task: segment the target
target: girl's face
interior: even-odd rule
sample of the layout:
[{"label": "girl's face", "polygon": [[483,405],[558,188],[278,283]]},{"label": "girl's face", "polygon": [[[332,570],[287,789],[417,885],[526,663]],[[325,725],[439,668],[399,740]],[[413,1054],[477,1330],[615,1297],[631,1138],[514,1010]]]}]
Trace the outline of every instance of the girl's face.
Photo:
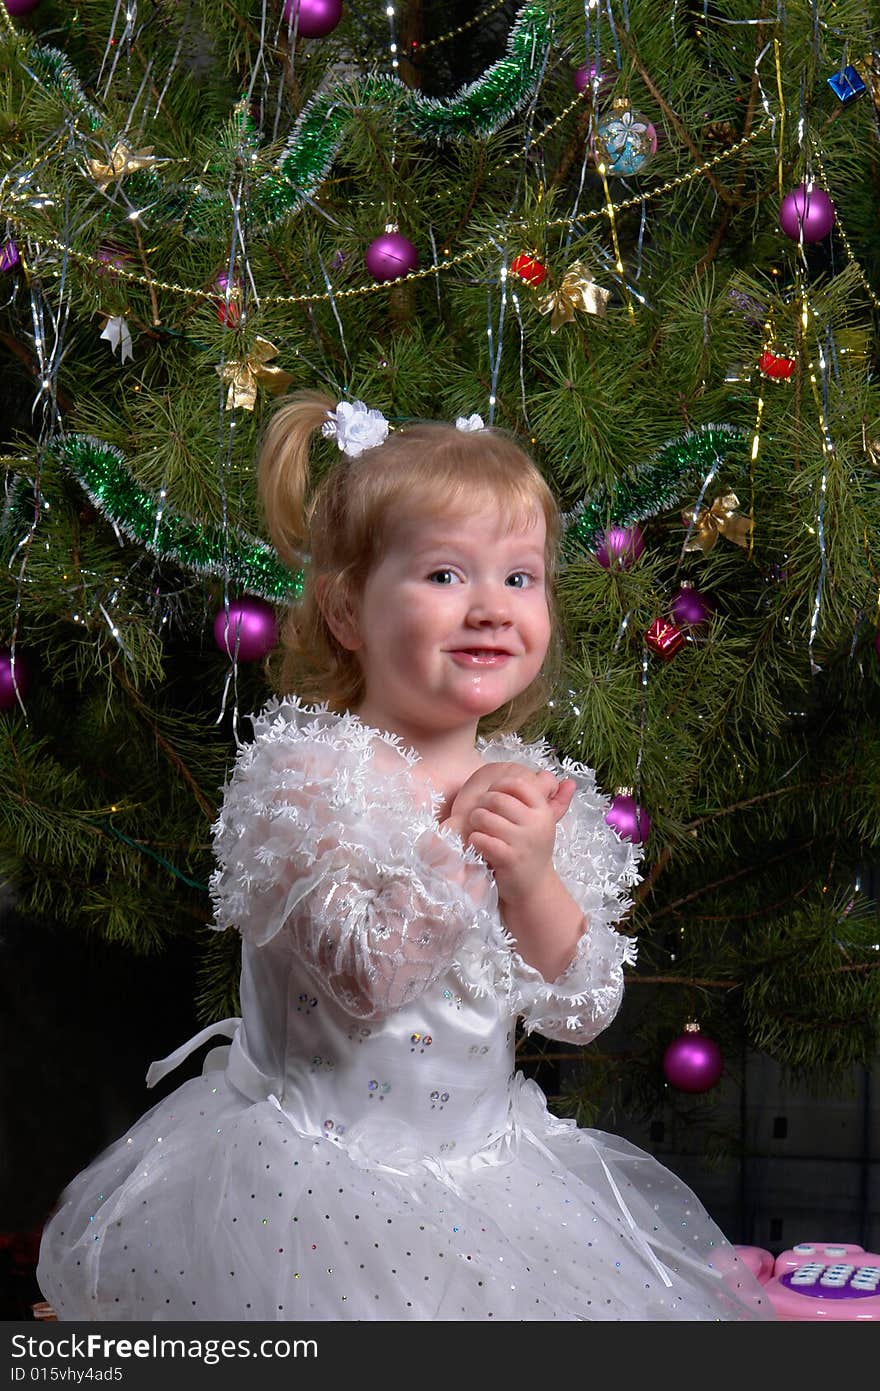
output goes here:
[{"label": "girl's face", "polygon": [[[455,729],[491,713],[527,688],[539,673],[550,639],[550,619],[545,588],[545,519],[539,509],[526,528],[504,536],[499,519],[489,509],[462,521],[422,520],[397,524],[389,551],[368,578],[355,619],[344,645],[357,652],[366,679],[364,705],[375,715],[380,709],[388,720],[427,730]],[[477,658],[466,655],[469,649],[492,649],[501,656]]]}]

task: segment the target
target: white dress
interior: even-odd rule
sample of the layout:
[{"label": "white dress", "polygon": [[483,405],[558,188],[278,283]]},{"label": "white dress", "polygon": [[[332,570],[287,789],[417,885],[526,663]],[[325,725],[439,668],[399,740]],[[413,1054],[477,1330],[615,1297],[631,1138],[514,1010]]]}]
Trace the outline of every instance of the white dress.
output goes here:
[{"label": "white dress", "polygon": [[214,1032],[233,1040],[209,1053],[203,1072],[155,1106],[69,1185],[44,1233],[38,1272],[40,1287],[62,1320],[730,1320],[773,1317],[762,1290],[692,1193],[652,1157],[620,1139],[552,1117],[539,1087],[514,1069],[515,1020],[551,1039],[588,1044],[619,1008],[632,942],[610,926],[627,907],[626,888],[638,880],[636,850],[609,830],[591,770],[511,734],[477,744],[484,761],[510,760],[574,778],[578,788],[557,829],[554,866],[590,923],[571,966],[551,985],[521,959],[502,924],[493,874],[478,853],[436,820],[443,796],[411,772],[420,755],[358,719],[292,700],[274,701],[254,721],[255,741],[241,749],[214,831],[219,867],[210,880],[218,927],[242,932],[241,1018],[209,1028],[150,1071],[154,1083]]}]

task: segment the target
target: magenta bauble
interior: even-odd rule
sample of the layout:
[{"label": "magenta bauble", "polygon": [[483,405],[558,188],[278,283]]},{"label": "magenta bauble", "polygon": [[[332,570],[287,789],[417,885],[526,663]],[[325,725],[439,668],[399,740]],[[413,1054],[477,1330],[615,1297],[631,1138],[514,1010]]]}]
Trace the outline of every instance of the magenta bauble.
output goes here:
[{"label": "magenta bauble", "polygon": [[13,17],[19,17],[30,13],[37,8],[41,0],[3,0],[8,13]]},{"label": "magenta bauble", "polygon": [[367,270],[376,281],[388,281],[407,275],[418,267],[418,253],[414,245],[398,231],[393,230],[385,232],[371,243],[366,251],[365,260]]},{"label": "magenta bauble", "polygon": [[620,838],[639,844],[644,843],[650,834],[651,828],[651,820],[644,808],[639,806],[633,797],[625,794],[618,794],[613,797],[611,805],[604,818],[606,822]]},{"label": "magenta bauble", "polygon": [[283,11],[285,22],[300,36],[307,38],[317,38],[326,36],[338,25],[342,16],[342,0],[286,0]]},{"label": "magenta bauble", "polygon": [[629,567],[644,551],[644,538],[638,525],[630,527],[611,527],[603,536],[600,544],[595,552],[596,558],[601,565],[606,568],[624,569]]},{"label": "magenta bauble", "polygon": [[258,661],[271,651],[277,640],[277,629],[274,608],[267,602],[252,595],[229,603],[228,616],[225,607],[219,610],[214,621],[214,638],[219,649],[240,662]]},{"label": "magenta bauble", "polygon": [[784,233],[795,241],[814,242],[820,241],[831,231],[835,218],[835,210],[833,202],[825,191],[815,186],[808,190],[807,185],[801,184],[785,196],[782,202],[779,215],[779,224]]},{"label": "magenta bauble", "polygon": [[710,600],[690,585],[682,585],[671,600],[670,613],[678,625],[700,626],[708,622],[713,612],[713,607]]},{"label": "magenta bauble", "polygon": [[710,1090],[720,1079],[723,1069],[723,1055],[717,1043],[696,1030],[687,1030],[684,1034],[675,1039],[668,1045],[663,1058],[663,1071],[667,1081],[679,1091],[696,1094]]},{"label": "magenta bauble", "polygon": [[8,272],[13,270],[20,262],[20,258],[17,246],[13,239],[8,239],[0,248],[0,272]]},{"label": "magenta bauble", "polygon": [[97,260],[99,264],[98,273],[110,280],[115,281],[119,279],[118,271],[128,268],[132,263],[133,257],[127,252],[111,245],[103,245],[97,249]]},{"label": "magenta bauble", "polygon": [[[597,70],[595,64],[585,64],[578,67],[573,74],[573,84],[576,91],[582,93],[588,90],[592,91]],[[596,88],[597,95],[601,95],[615,82],[612,74],[599,72]]]},{"label": "magenta bauble", "polygon": [[25,695],[29,684],[30,672],[27,660],[17,647],[13,665],[12,652],[9,647],[0,647],[0,710],[12,710],[19,704],[16,689],[21,697]]}]

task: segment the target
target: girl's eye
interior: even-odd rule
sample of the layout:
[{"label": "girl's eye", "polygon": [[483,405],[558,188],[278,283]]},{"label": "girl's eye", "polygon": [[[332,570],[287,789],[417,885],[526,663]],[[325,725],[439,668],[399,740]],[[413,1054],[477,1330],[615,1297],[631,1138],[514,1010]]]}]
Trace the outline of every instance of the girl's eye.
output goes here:
[{"label": "girl's eye", "polygon": [[[508,578],[522,577],[531,582],[533,586],[536,581],[536,576],[530,572],[522,571],[512,573]],[[432,580],[439,575],[454,576],[455,572],[447,568],[436,570],[427,577]],[[517,585],[518,588],[525,588],[525,585]]]}]

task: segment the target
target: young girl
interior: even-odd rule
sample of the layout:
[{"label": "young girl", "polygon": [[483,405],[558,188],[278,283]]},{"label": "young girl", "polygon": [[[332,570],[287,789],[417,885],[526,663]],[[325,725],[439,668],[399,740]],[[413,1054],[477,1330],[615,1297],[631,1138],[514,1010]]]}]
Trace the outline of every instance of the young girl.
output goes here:
[{"label": "young girl", "polygon": [[[611,926],[627,908],[626,888],[637,880],[636,851],[608,828],[592,771],[515,732],[551,695],[561,653],[553,588],[561,518],[536,465],[504,434],[471,421],[417,425],[391,433],[379,413],[305,393],[288,400],[270,425],[261,459],[261,496],[275,547],[295,567],[309,544],[306,593],[285,619],[282,690],[298,690],[253,718],[255,740],[241,749],[214,831],[219,867],[211,880],[217,926],[242,932],[241,1017],[207,1029],[149,1072],[152,1085],[213,1033],[233,1040],[208,1055],[203,1072],[156,1106],[70,1185],[44,1235],[38,1277],[60,1320],[731,1320],[773,1317],[760,1288],[691,1192],[651,1157],[626,1142],[552,1117],[540,1089],[514,1069],[515,1020],[551,1039],[588,1044],[616,1014],[633,943]],[[335,461],[305,507],[311,436],[336,436]]]}]

